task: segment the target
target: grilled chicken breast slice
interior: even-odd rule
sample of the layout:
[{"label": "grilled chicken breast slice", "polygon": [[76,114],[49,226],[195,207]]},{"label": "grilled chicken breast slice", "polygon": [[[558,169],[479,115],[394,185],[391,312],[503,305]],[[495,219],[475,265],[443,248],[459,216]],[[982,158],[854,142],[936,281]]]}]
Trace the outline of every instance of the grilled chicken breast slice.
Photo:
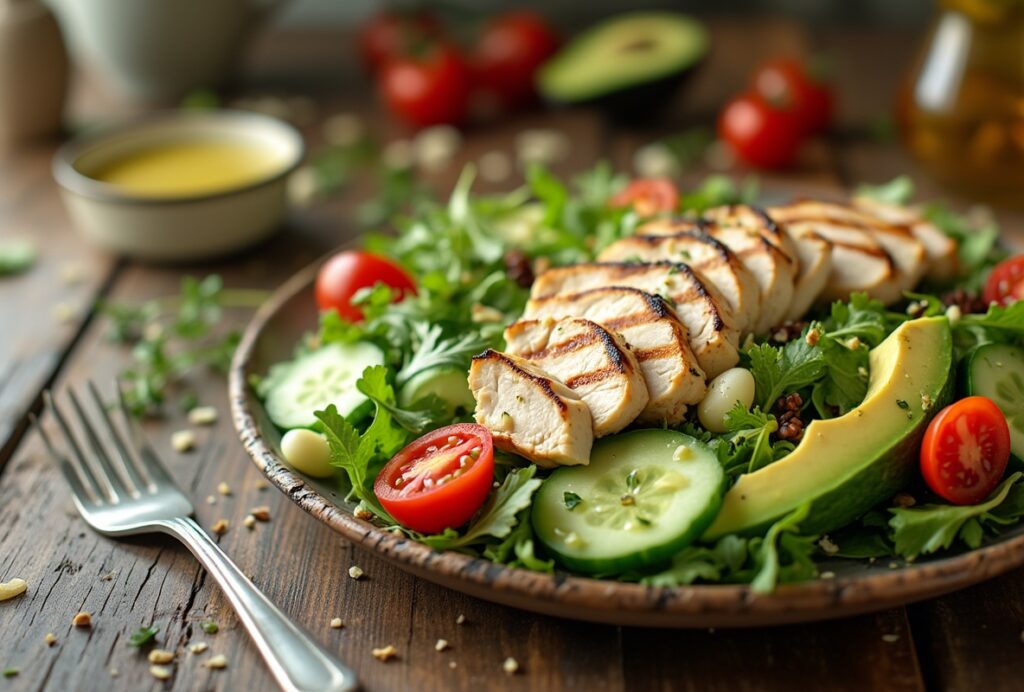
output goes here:
[{"label": "grilled chicken breast slice", "polygon": [[598,255],[598,261],[652,261],[665,260],[683,262],[690,266],[705,283],[711,283],[728,302],[733,311],[737,327],[742,334],[752,331],[760,309],[760,288],[755,278],[746,267],[725,245],[703,232],[690,231],[669,235],[638,235],[622,239],[609,246]]},{"label": "grilled chicken breast slice", "polygon": [[534,365],[523,359],[489,349],[472,360],[469,375],[469,385],[476,401],[475,420],[492,432],[494,445],[500,449],[520,455],[543,467],[588,464],[593,440],[593,431],[590,410],[581,399],[561,382],[548,376]]},{"label": "grilled chicken breast slice", "polygon": [[871,234],[862,229],[822,217],[816,202],[800,202],[783,207],[770,208],[769,212],[776,221],[784,226],[798,241],[811,234],[823,237],[832,244],[832,268],[824,289],[818,297],[821,302],[847,300],[852,292],[865,292],[872,297],[885,302],[893,302],[900,297],[900,290],[897,285],[898,270],[891,256]]},{"label": "grilled chicken breast slice", "polygon": [[592,417],[594,436],[599,437],[620,431],[636,419],[650,400],[638,360],[621,337],[590,320],[576,318],[546,319],[538,320],[520,320],[505,329],[506,352],[526,359],[567,386],[588,406]]},{"label": "grilled chicken breast slice", "polygon": [[[833,242],[837,249],[844,247],[852,251],[858,242],[863,249],[872,244],[883,252],[874,262],[863,250],[850,253],[854,271],[875,266],[884,273],[884,257],[888,257],[889,279],[868,291],[872,296],[886,303],[892,303],[900,299],[904,291],[912,289],[922,277],[927,266],[927,258],[924,247],[907,227],[891,224],[841,204],[805,200],[783,208],[789,225],[796,223],[805,228],[810,228]],[[840,264],[840,257],[835,257],[833,279]],[[849,298],[847,294],[832,297],[842,299]]]},{"label": "grilled chicken breast slice", "polygon": [[816,233],[810,231],[800,234],[792,233],[784,226],[784,233],[792,239],[796,248],[799,264],[799,270],[795,283],[793,296],[788,310],[784,317],[787,322],[801,320],[822,293],[826,286],[832,270],[833,258],[833,246],[831,242]]},{"label": "grilled chicken breast slice", "polygon": [[937,281],[944,281],[954,278],[958,272],[958,250],[957,243],[924,217],[915,209],[881,202],[867,197],[854,197],[853,204],[857,209],[879,218],[888,223],[907,226],[916,238],[923,244],[929,264],[924,275]]},{"label": "grilled chicken breast slice", "polygon": [[703,283],[688,265],[682,263],[653,262],[649,263],[588,263],[551,269],[536,278],[531,293],[531,298],[542,298],[563,293],[576,293],[590,289],[611,286],[621,286],[637,288],[667,298],[681,323],[686,327],[691,348],[707,377],[713,377],[738,363],[739,334],[730,306],[712,285]]},{"label": "grilled chicken breast slice", "polygon": [[744,228],[756,230],[761,234],[763,238],[777,247],[794,263],[799,263],[799,251],[796,243],[777,223],[765,209],[757,206],[745,204],[717,206],[706,210],[701,215],[706,219],[725,226],[736,225]]},{"label": "grilled chicken breast slice", "polygon": [[650,398],[638,418],[639,422],[650,424],[676,424],[682,421],[689,404],[696,404],[704,398],[706,391],[705,375],[690,347],[686,329],[661,297],[635,288],[621,287],[603,287],[572,294],[562,294],[531,300],[527,306],[525,316],[533,319],[569,317],[586,318],[621,336],[637,359]]}]

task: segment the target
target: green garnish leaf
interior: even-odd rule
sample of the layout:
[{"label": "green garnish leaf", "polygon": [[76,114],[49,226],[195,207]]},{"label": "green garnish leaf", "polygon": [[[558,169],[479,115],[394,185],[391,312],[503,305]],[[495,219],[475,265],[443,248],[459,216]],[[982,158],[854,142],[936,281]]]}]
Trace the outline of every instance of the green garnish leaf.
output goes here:
[{"label": "green garnish leaf", "polygon": [[787,579],[805,579],[815,575],[817,571],[811,558],[815,537],[802,537],[796,535],[801,521],[806,518],[810,510],[810,503],[805,503],[776,522],[770,527],[763,540],[753,552],[757,570],[750,583],[753,591],[757,593],[771,593],[779,582],[782,571],[782,555],[786,554],[789,558]]},{"label": "green garnish leaf", "polygon": [[750,361],[750,370],[755,380],[756,392],[755,400],[762,410],[770,410],[776,401],[784,394],[793,392],[814,383],[822,377],[827,369],[820,349],[807,343],[806,332],[819,327],[812,323],[805,331],[804,336],[791,341],[781,348],[766,343],[752,346],[746,353]]},{"label": "green garnish leaf", "polygon": [[215,634],[219,632],[219,626],[214,620],[203,621],[200,625],[201,629],[207,634]]},{"label": "green garnish leaf", "polygon": [[128,640],[128,645],[135,647],[141,647],[154,641],[157,633],[160,631],[160,626],[155,623],[148,627],[142,627],[131,635]]},{"label": "green garnish leaf", "polygon": [[27,270],[36,262],[36,248],[29,242],[24,240],[1,240],[0,245],[0,277],[18,274]]},{"label": "green garnish leaf", "polygon": [[625,480],[627,489],[630,491],[635,491],[639,486],[638,470],[633,468],[627,475]]},{"label": "green garnish leaf", "polygon": [[20,669],[13,667],[8,667],[3,670],[2,673],[3,676],[8,678],[17,676],[20,672]]},{"label": "green garnish leaf", "polygon": [[896,399],[896,403],[898,407],[905,410],[909,410],[911,408],[910,407],[909,403],[904,400],[900,399]]},{"label": "green garnish leaf", "polygon": [[582,501],[582,498],[576,493],[569,491],[565,491],[563,495],[564,506],[570,511],[574,510]]},{"label": "green garnish leaf", "polygon": [[900,175],[885,183],[877,185],[869,185],[863,184],[857,187],[856,195],[870,198],[885,203],[900,205],[904,205],[910,202],[914,195],[915,187],[911,177],[904,175]]}]

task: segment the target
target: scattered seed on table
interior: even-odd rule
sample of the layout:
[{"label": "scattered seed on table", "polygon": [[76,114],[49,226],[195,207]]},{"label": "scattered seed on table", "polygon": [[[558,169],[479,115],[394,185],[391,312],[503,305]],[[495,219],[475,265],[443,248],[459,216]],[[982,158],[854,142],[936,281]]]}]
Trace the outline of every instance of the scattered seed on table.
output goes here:
[{"label": "scattered seed on table", "polygon": [[382,648],[376,648],[372,649],[372,655],[378,660],[382,662],[387,662],[397,657],[397,649],[392,645],[388,645]]},{"label": "scattered seed on table", "polygon": [[449,642],[444,639],[438,639],[435,645],[435,651],[442,652],[449,648]]},{"label": "scattered seed on table", "polygon": [[112,571],[100,576],[100,581],[112,581],[116,575],[116,572]]},{"label": "scattered seed on table", "polygon": [[223,669],[227,667],[228,661],[226,657],[222,654],[218,654],[207,660],[203,665],[211,669]]},{"label": "scattered seed on table", "polygon": [[341,629],[344,625],[342,619],[338,617],[334,617],[330,622],[330,627],[334,629]]},{"label": "scattered seed on table", "polygon": [[217,500],[215,496],[213,495],[208,495],[206,499],[207,504],[211,505],[215,505]]},{"label": "scattered seed on table", "polygon": [[249,515],[245,516],[243,520],[243,524],[247,529],[254,530],[256,523],[256,519],[253,515],[249,514]]},{"label": "scattered seed on table", "polygon": [[266,481],[262,480],[258,480],[255,484],[255,488],[259,491],[264,491],[268,489],[270,485]]},{"label": "scattered seed on table", "polygon": [[466,618],[463,614],[459,614],[455,620],[456,624],[461,625],[465,623],[466,622]]},{"label": "scattered seed on table", "polygon": [[91,627],[91,614],[87,612],[83,611],[73,616],[72,621],[72,625],[76,627],[85,628]]},{"label": "scattered seed on table", "polygon": [[230,496],[232,493],[230,486],[225,482],[220,482],[217,487],[217,491],[220,495],[225,496]]},{"label": "scattered seed on table", "polygon": [[352,565],[348,571],[349,576],[354,580],[358,580],[362,578],[365,573],[360,567],[356,565]]},{"label": "scattered seed on table", "polygon": [[211,528],[211,530],[214,534],[219,536],[224,534],[228,531],[230,523],[227,519],[222,518],[215,522]]},{"label": "scattered seed on table", "polygon": [[153,665],[149,667],[150,674],[155,678],[159,680],[167,680],[171,678],[172,672],[170,668],[166,666],[157,665]]},{"label": "scattered seed on table", "polygon": [[519,671],[519,665],[515,658],[511,657],[507,657],[503,663],[502,667],[504,672],[509,675],[513,675]]},{"label": "scattered seed on table", "polygon": [[208,649],[208,645],[204,642],[195,642],[188,646],[189,650],[191,654],[198,655],[204,653]]},{"label": "scattered seed on table", "polygon": [[52,647],[56,643],[57,639],[55,635],[51,632],[45,634],[44,640],[48,647]]},{"label": "scattered seed on table", "polygon": [[893,643],[899,640],[900,636],[897,634],[885,634],[881,637],[884,642],[889,643]]},{"label": "scattered seed on table", "polygon": [[119,670],[116,668],[111,668],[109,671],[110,676],[114,678],[118,677],[119,675]]},{"label": "scattered seed on table", "polygon": [[454,661],[449,661],[449,665],[448,663],[450,669],[455,669],[457,666],[457,662],[453,660]]},{"label": "scattered seed on table", "polygon": [[196,439],[194,434],[190,429],[175,431],[171,436],[171,444],[173,449],[179,453],[184,453],[195,449]]},{"label": "scattered seed on table", "polygon": [[0,601],[12,599],[26,592],[28,586],[25,580],[18,578],[13,578],[7,582],[0,583]]},{"label": "scattered seed on table", "polygon": [[159,649],[154,649],[148,653],[148,661],[153,664],[166,664],[173,661],[175,657],[174,653],[170,651]]},{"label": "scattered seed on table", "polygon": [[264,522],[269,522],[271,519],[270,510],[268,506],[259,506],[250,510],[250,514],[257,520]]},{"label": "scattered seed on table", "polygon": [[65,324],[71,321],[74,317],[74,310],[68,303],[57,303],[52,310],[53,317],[59,324]]},{"label": "scattered seed on table", "polygon": [[191,409],[188,413],[188,421],[194,425],[212,425],[218,421],[218,412],[216,408],[212,406],[199,406]]}]

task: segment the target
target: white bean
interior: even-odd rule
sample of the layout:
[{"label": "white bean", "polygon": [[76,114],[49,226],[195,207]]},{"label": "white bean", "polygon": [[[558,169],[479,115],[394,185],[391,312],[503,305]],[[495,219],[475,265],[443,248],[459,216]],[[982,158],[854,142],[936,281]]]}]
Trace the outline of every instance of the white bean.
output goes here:
[{"label": "white bean", "polygon": [[330,456],[328,443],[322,436],[310,430],[301,428],[288,431],[283,437],[281,443],[281,450],[287,462],[297,470],[307,475],[319,478],[324,478],[333,474],[333,468],[329,463]]},{"label": "white bean", "polygon": [[725,422],[726,414],[739,402],[745,409],[749,409],[755,397],[755,382],[751,373],[745,368],[732,368],[721,373],[710,382],[705,397],[698,405],[698,416],[701,423],[708,431],[719,433],[726,431]]}]

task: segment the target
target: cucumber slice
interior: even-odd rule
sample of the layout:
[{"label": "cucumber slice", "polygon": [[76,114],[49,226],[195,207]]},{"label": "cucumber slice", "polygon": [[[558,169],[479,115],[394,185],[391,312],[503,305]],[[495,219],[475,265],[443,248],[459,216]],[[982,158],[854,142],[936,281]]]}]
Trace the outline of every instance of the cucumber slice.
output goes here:
[{"label": "cucumber slice", "polygon": [[968,394],[987,397],[997,405],[1006,417],[1010,432],[1011,452],[1019,459],[1024,459],[1024,348],[1006,344],[985,344],[976,348],[969,354],[965,369],[967,390]]},{"label": "cucumber slice", "polygon": [[704,533],[719,511],[725,488],[725,475],[715,455],[700,440],[671,430],[641,430],[605,438],[595,444],[588,466],[560,468],[544,481],[535,498],[531,518],[538,539],[560,564],[570,569],[591,574],[617,574],[663,563]]},{"label": "cucumber slice", "polygon": [[384,353],[371,343],[359,342],[354,344],[329,344],[286,363],[273,366],[261,387],[266,413],[278,427],[285,429],[313,427],[317,421],[313,413],[334,404],[342,416],[349,416],[369,399],[356,389],[356,384],[366,367],[384,364]]},{"label": "cucumber slice", "polygon": [[398,392],[398,404],[403,407],[408,407],[431,395],[439,397],[445,404],[449,415],[453,416],[460,412],[472,412],[475,407],[475,401],[468,384],[468,375],[466,369],[441,366],[416,373]]}]

